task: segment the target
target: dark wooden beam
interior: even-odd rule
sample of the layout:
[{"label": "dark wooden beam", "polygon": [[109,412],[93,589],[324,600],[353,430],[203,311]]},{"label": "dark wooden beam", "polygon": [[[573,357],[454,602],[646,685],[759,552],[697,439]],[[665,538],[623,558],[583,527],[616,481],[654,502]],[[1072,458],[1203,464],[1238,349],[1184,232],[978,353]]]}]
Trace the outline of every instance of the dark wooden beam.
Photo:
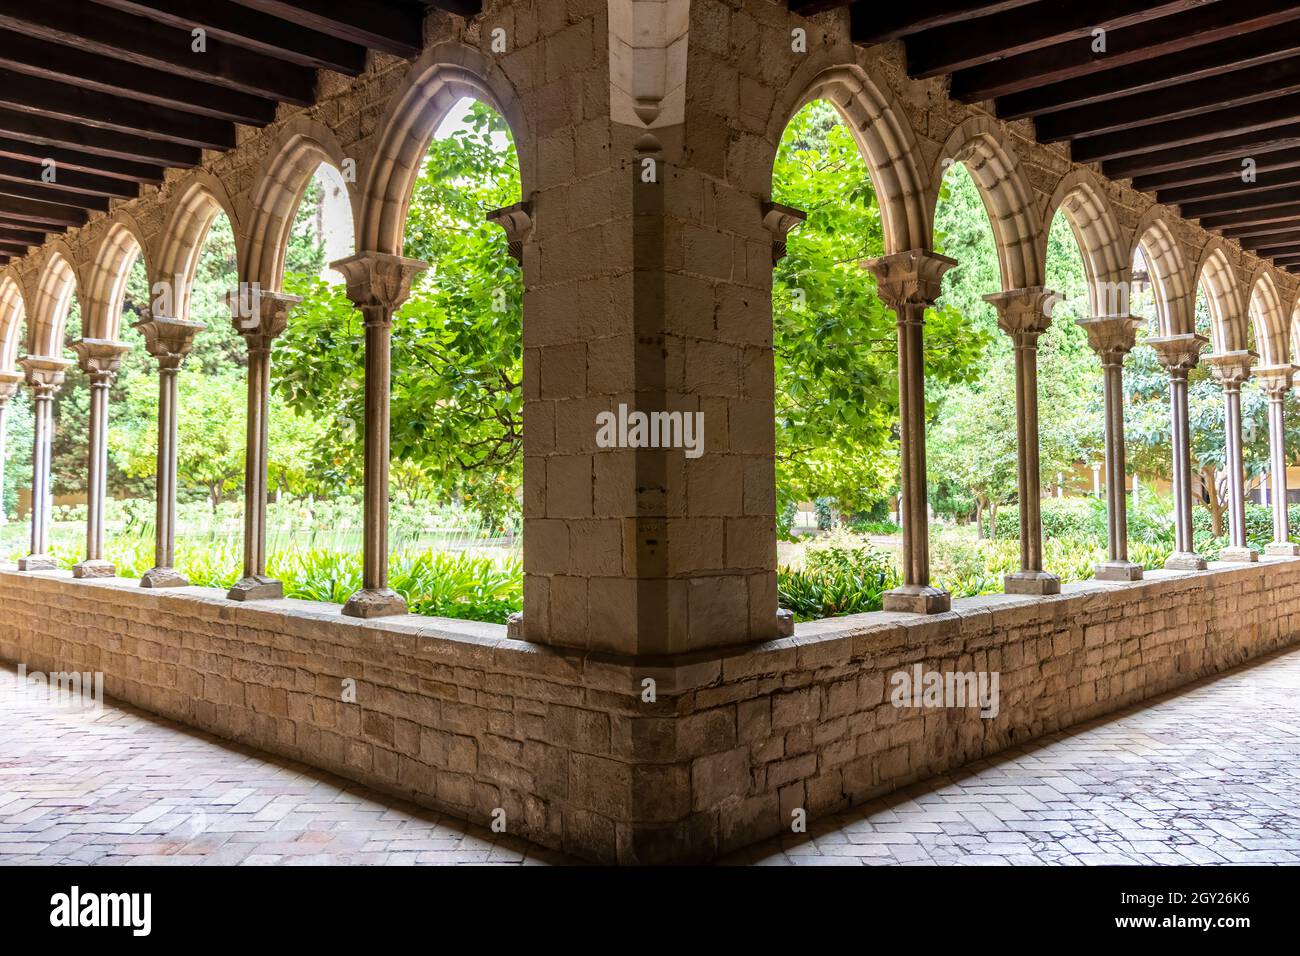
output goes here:
[{"label": "dark wooden beam", "polygon": [[[1038,0],[916,0],[907,4],[887,5],[875,3],[855,3],[850,10],[850,31],[852,41],[863,46],[897,39],[930,29],[1027,6]],[[802,8],[795,12],[806,13]]]},{"label": "dark wooden beam", "polygon": [[366,55],[365,48],[244,7],[226,0],[95,0],[99,4],[146,17],[156,22],[190,31],[198,27],[205,29],[209,36],[287,62],[315,69],[326,69],[355,77],[364,70]]},{"label": "dark wooden beam", "polygon": [[1034,51],[997,60],[955,73],[950,84],[953,97],[967,102],[994,98],[1033,89],[1048,83],[1062,83],[1093,74],[1108,73],[1129,65],[1146,62],[1166,55],[1227,40],[1249,31],[1267,30],[1300,18],[1300,10],[1292,0],[1220,0],[1184,12],[1108,32],[1106,54],[1094,54],[1090,44],[1073,39]]},{"label": "dark wooden beam", "polygon": [[1199,5],[1198,0],[1093,0],[1087,4],[1061,3],[1056,0],[1043,0],[1030,9],[1017,9],[967,22],[957,23],[916,34],[906,40],[908,73],[915,77],[930,77],[1029,52],[1072,40],[1091,50],[1094,29],[1115,30],[1187,10]]},{"label": "dark wooden beam", "polygon": [[272,59],[216,39],[208,40],[206,53],[193,53],[191,32],[144,20],[140,17],[79,0],[0,0],[0,27],[72,48],[76,53],[89,52],[301,106],[312,105],[316,74],[310,69]]},{"label": "dark wooden beam", "polygon": [[131,162],[30,141],[0,137],[0,157],[37,162],[52,159],[62,168],[115,178],[128,182],[157,184],[162,182],[164,171],[161,166]]},{"label": "dark wooden beam", "polygon": [[[423,0],[425,6],[431,9],[441,10],[450,13],[469,19],[478,16],[483,10],[483,0]],[[848,0],[849,3],[855,0]]]},{"label": "dark wooden beam", "polygon": [[[1241,182],[1243,168],[1243,157],[1181,167],[1164,172],[1137,177],[1133,181],[1133,188],[1145,192],[1164,191],[1205,184],[1220,185],[1230,185]],[[1249,158],[1254,159],[1256,174],[1260,176],[1293,169],[1300,167],[1300,147],[1266,151],[1254,151]],[[1190,196],[1186,198],[1205,198]]]},{"label": "dark wooden beam", "polygon": [[1270,235],[1275,235],[1295,231],[1300,232],[1300,218],[1293,220],[1285,220],[1269,224],[1261,225],[1231,226],[1223,227],[1219,230],[1225,238],[1233,238],[1243,242],[1247,239],[1256,239]]},{"label": "dark wooden beam", "polygon": [[1155,150],[1165,150],[1210,140],[1216,141],[1207,148],[1213,148],[1235,134],[1270,135],[1264,132],[1291,124],[1300,116],[1300,94],[1289,94],[1239,107],[1222,109],[1196,116],[1151,124],[1122,131],[1077,139],[1072,142],[1072,155],[1075,161],[1087,163],[1121,158]]},{"label": "dark wooden beam", "polygon": [[1279,256],[1300,256],[1300,243],[1280,243],[1282,244],[1255,247],[1251,247],[1250,251],[1259,256],[1269,258],[1273,258]]},{"label": "dark wooden beam", "polygon": [[1199,115],[1228,107],[1240,106],[1268,98],[1300,91],[1300,58],[1292,58],[1172,86],[1153,93],[1140,93],[1042,116],[1034,120],[1039,141],[1050,142],[1129,129],[1152,123]]},{"label": "dark wooden beam", "polygon": [[1108,161],[1102,165],[1103,173],[1109,178],[1118,180],[1174,170],[1182,167],[1229,159],[1239,160],[1260,152],[1300,147],[1300,122],[1285,125],[1176,148],[1162,148],[1158,146],[1141,154]]},{"label": "dark wooden beam", "polygon": [[0,195],[0,221],[23,223],[30,225],[60,227],[74,227],[84,225],[88,217],[83,209],[53,203],[36,201],[8,195]]},{"label": "dark wooden beam", "polygon": [[1174,189],[1162,190],[1158,192],[1159,201],[1166,204],[1183,204],[1221,198],[1243,197],[1260,190],[1277,188],[1292,185],[1300,185],[1300,168],[1261,174],[1252,182],[1243,182],[1239,168],[1234,176],[1210,182]]},{"label": "dark wooden beam", "polygon": [[1184,203],[1179,206],[1185,217],[1200,219],[1204,217],[1239,211],[1269,207],[1289,203],[1300,203],[1300,183],[1277,188],[1247,192],[1229,197]]},{"label": "dark wooden beam", "polygon": [[25,255],[34,244],[22,242],[13,241],[0,236],[0,253],[17,256]]},{"label": "dark wooden beam", "polygon": [[804,16],[811,16],[850,5],[856,0],[789,0],[789,10]]},{"label": "dark wooden beam", "polygon": [[[1300,54],[1300,24],[1294,21],[1270,29],[1257,31],[1217,43],[1200,46],[1178,53],[1146,59],[1125,67],[1116,67],[1104,72],[1046,85],[1001,97],[996,102],[997,116],[1006,119],[1024,118],[1092,104],[1103,104],[1117,97],[1157,90],[1277,61]],[[1300,5],[1296,5],[1295,16],[1300,19]]]},{"label": "dark wooden beam", "polygon": [[92,53],[81,53],[71,58],[65,48],[8,30],[0,30],[0,66],[26,75],[59,82],[124,98],[223,120],[262,126],[274,121],[277,104],[272,100]]},{"label": "dark wooden beam", "polygon": [[11,196],[97,211],[107,211],[109,207],[108,197],[90,195],[43,184],[39,182],[24,182],[0,177],[0,196]]},{"label": "dark wooden beam", "polygon": [[176,167],[195,167],[201,162],[201,152],[198,148],[87,126],[82,124],[53,119],[6,108],[0,102],[0,135],[74,149],[84,152],[104,155],[133,162],[141,162]]},{"label": "dark wooden beam", "polygon": [[59,167],[57,163],[49,167],[43,165],[0,157],[0,178],[13,179],[19,181],[42,183],[45,175],[53,175],[55,180],[48,185],[74,192],[117,198],[136,198],[139,193],[139,185],[125,180],[97,176]]},{"label": "dark wooden beam", "polygon": [[14,242],[23,242],[30,246],[41,245],[45,240],[47,232],[37,229],[24,229],[0,225],[0,238]]},{"label": "dark wooden beam", "polygon": [[1300,202],[1283,205],[1207,216],[1200,220],[1203,228],[1214,230],[1230,226],[1251,226],[1272,223],[1278,223],[1300,218]]},{"label": "dark wooden beam", "polygon": [[423,12],[420,6],[398,0],[368,0],[363,4],[348,0],[235,0],[239,5],[341,40],[401,57],[410,58],[418,55],[422,48]]}]

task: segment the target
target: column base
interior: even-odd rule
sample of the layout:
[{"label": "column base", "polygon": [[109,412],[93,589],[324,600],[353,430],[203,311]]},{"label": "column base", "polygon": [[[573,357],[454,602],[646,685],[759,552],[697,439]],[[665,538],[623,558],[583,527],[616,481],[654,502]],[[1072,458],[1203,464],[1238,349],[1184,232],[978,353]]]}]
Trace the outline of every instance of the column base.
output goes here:
[{"label": "column base", "polygon": [[507,638],[511,640],[523,640],[523,627],[524,623],[522,613],[517,612],[509,615],[506,622],[507,632]]},{"label": "column base", "polygon": [[35,571],[54,570],[58,568],[57,560],[50,555],[37,555],[33,554],[19,558],[17,565],[19,571]]},{"label": "column base", "polygon": [[240,601],[283,599],[283,587],[281,581],[262,575],[254,575],[243,578],[233,585],[226,595],[228,599]]},{"label": "column base", "polygon": [[73,577],[78,579],[116,577],[116,567],[110,562],[99,559],[87,559],[73,566],[72,571]]},{"label": "column base", "polygon": [[1300,556],[1300,545],[1290,542],[1273,542],[1265,546],[1265,554],[1269,556]]},{"label": "column base", "polygon": [[189,586],[189,581],[172,568],[168,567],[156,567],[144,573],[139,586],[147,588],[159,588],[182,587]]},{"label": "column base", "polygon": [[1130,582],[1142,579],[1143,575],[1143,567],[1128,561],[1106,561],[1094,566],[1094,579],[1103,581]]},{"label": "column base", "polygon": [[923,614],[931,614],[947,612],[951,609],[951,598],[948,592],[930,586],[912,585],[905,585],[885,592],[883,596],[883,610],[890,611]]},{"label": "column base", "polygon": [[777,637],[792,637],[794,633],[795,623],[793,613],[787,609],[782,608],[777,610],[776,615],[776,631]]},{"label": "column base", "polygon": [[1008,594],[1041,595],[1052,595],[1061,593],[1061,582],[1058,576],[1042,571],[1021,571],[1005,574],[1004,579],[1004,592]]},{"label": "column base", "polygon": [[380,589],[362,589],[352,595],[342,609],[342,614],[353,617],[366,618],[401,615],[408,613],[406,602],[398,593],[389,588]]},{"label": "column base", "polygon": [[1164,564],[1164,569],[1179,571],[1197,571],[1206,570],[1208,566],[1206,559],[1194,552],[1175,552],[1167,558]]},{"label": "column base", "polygon": [[1258,561],[1259,557],[1258,553],[1254,549],[1247,547],[1229,547],[1221,550],[1218,557],[1219,561],[1226,562],[1249,563]]}]

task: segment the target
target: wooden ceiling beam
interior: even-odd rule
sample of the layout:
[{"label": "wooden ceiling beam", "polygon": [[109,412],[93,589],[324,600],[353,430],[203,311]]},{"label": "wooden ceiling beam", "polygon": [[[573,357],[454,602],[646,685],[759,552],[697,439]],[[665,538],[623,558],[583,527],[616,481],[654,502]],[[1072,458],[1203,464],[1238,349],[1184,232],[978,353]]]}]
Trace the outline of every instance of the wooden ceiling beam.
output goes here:
[{"label": "wooden ceiling beam", "polygon": [[116,159],[50,145],[0,136],[0,157],[40,163],[47,159],[53,160],[59,167],[117,179],[127,182],[157,184],[162,182],[165,173],[161,166]]},{"label": "wooden ceiling beam", "polygon": [[1300,184],[1294,184],[1272,189],[1253,191],[1230,197],[1190,202],[1178,204],[1185,217],[1198,219],[1221,214],[1269,207],[1289,203],[1300,203]]},{"label": "wooden ceiling beam", "polygon": [[22,182],[42,183],[44,175],[53,175],[54,179],[49,185],[73,192],[116,198],[135,198],[139,193],[139,185],[126,180],[97,176],[59,167],[57,163],[51,166],[0,157],[0,178],[11,179]]},{"label": "wooden ceiling beam", "polygon": [[1300,218],[1293,220],[1285,220],[1264,225],[1231,226],[1223,227],[1218,231],[1226,238],[1236,239],[1244,243],[1248,239],[1256,239],[1270,235],[1275,235],[1293,231],[1300,232]]},{"label": "wooden ceiling beam", "polygon": [[10,179],[0,178],[0,196],[20,197],[26,199],[80,208],[87,210],[105,212],[109,209],[109,198],[81,193],[38,182],[27,182]]},{"label": "wooden ceiling beam", "polygon": [[9,195],[0,195],[0,221],[39,226],[66,227],[77,227],[85,224],[88,218],[84,209],[58,204],[31,200]]},{"label": "wooden ceiling beam", "polygon": [[422,49],[423,9],[419,5],[399,0],[366,0],[365,4],[351,0],[233,0],[240,6],[290,22],[325,35],[404,58],[416,57]]},{"label": "wooden ceiling beam", "polygon": [[1239,210],[1217,215],[1208,215],[1200,220],[1203,228],[1214,230],[1230,226],[1253,226],[1285,222],[1300,218],[1300,203],[1291,203],[1285,205],[1246,210]]},{"label": "wooden ceiling beam", "polygon": [[0,135],[74,149],[83,152],[104,155],[133,162],[153,163],[158,165],[189,168],[199,165],[202,152],[196,148],[44,117],[6,108],[0,102]]},{"label": "wooden ceiling beam", "polygon": [[1255,163],[1254,169],[1257,177],[1300,167],[1300,146],[1269,151],[1254,151],[1250,156],[1184,166],[1176,169],[1133,178],[1133,188],[1145,192],[1173,190],[1207,184],[1220,185],[1230,185],[1242,182],[1241,175],[1246,167],[1245,158],[1253,159]]},{"label": "wooden ceiling beam", "polygon": [[915,0],[913,2],[888,6],[874,3],[855,3],[850,9],[850,34],[853,42],[862,45],[870,45],[894,40],[930,29],[1027,6],[1038,0]]}]

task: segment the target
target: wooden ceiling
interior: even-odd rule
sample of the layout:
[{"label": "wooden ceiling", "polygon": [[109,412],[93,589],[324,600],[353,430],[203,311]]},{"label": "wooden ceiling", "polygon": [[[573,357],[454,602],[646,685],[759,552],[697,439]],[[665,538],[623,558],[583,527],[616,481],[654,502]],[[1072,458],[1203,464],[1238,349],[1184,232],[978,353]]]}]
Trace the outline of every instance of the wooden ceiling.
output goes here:
[{"label": "wooden ceiling", "polygon": [[[109,210],[110,199],[136,197],[141,184],[162,182],[164,169],[197,167],[203,150],[227,150],[236,144],[236,123],[261,128],[273,120],[279,103],[307,106],[315,101],[317,70],[325,69],[356,77],[364,68],[367,49],[410,58],[421,52],[423,18],[431,7],[470,17],[481,11],[479,0],[0,0],[0,266],[43,242],[51,234],[84,224],[90,212]],[[205,30],[206,52],[195,52],[194,30]]]},{"label": "wooden ceiling", "polygon": [[[1068,142],[1075,161],[1097,164],[1113,180],[1132,179],[1134,187],[1180,209],[1181,213],[1291,272],[1300,271],[1300,4],[1294,0],[996,0],[906,0],[888,5],[871,0],[789,0],[790,9],[807,15],[849,6],[852,39],[863,46],[898,39],[905,45],[908,74],[917,78],[950,75],[952,96],[962,102],[992,101],[999,118],[1032,120],[1041,142]],[[1105,52],[1094,52],[1094,30],[1105,30]],[[1254,162],[1254,182],[1242,179],[1247,159]]]}]

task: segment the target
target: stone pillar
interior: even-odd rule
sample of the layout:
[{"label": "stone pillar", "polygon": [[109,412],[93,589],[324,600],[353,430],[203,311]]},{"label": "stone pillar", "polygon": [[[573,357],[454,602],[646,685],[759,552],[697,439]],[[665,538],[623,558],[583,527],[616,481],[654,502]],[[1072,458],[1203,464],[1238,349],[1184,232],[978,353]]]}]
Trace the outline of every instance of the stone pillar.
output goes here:
[{"label": "stone pillar", "polygon": [[55,393],[64,380],[67,368],[73,364],[70,360],[51,356],[30,356],[19,361],[25,372],[26,381],[32,392],[33,424],[33,468],[30,555],[19,559],[18,570],[51,570],[57,567],[57,561],[48,553],[51,515],[51,452],[53,429],[53,405]]},{"label": "stone pillar", "polygon": [[1101,463],[1094,463],[1091,467],[1093,475],[1093,498],[1101,498],[1101,480],[1100,476],[1101,470]]},{"label": "stone pillar", "polygon": [[[1042,286],[1008,291],[983,297],[998,310],[999,325],[1011,338],[1015,348],[1019,518],[1020,528],[1020,571],[1005,575],[1004,588],[1007,593],[1032,594],[1056,594],[1060,592],[1060,578],[1043,570],[1042,560],[1041,492],[1040,481],[1040,443],[1038,413],[1037,344],[1040,335],[1050,326],[1052,309],[1060,297]],[[1058,477],[1058,498],[1061,491]]]},{"label": "stone pillar", "polygon": [[884,594],[884,610],[937,614],[950,609],[950,594],[929,585],[928,507],[925,444],[925,402],[923,336],[924,313],[939,297],[943,273],[956,264],[954,259],[921,250],[911,250],[862,263],[876,278],[878,295],[896,314],[898,335],[901,474],[900,478],[903,533],[903,585]]},{"label": "stone pillar", "polygon": [[1173,496],[1174,500],[1175,552],[1165,561],[1165,568],[1173,570],[1205,570],[1207,561],[1194,550],[1192,517],[1193,502],[1188,394],[1188,374],[1199,362],[1201,350],[1208,340],[1203,335],[1189,334],[1147,338],[1146,343],[1155,349],[1158,360],[1169,376],[1170,392]]},{"label": "stone pillar", "polygon": [[1288,513],[1287,464],[1285,433],[1285,398],[1290,389],[1295,369],[1293,365],[1261,367],[1255,370],[1255,375],[1268,400],[1268,424],[1272,481],[1270,490],[1273,509],[1274,540],[1265,547],[1267,555],[1294,556],[1300,554],[1300,547],[1290,541],[1289,517]]},{"label": "stone pillar", "polygon": [[277,599],[283,596],[282,583],[266,575],[266,528],[271,350],[273,342],[287,327],[288,312],[301,300],[295,296],[258,290],[247,303],[237,291],[228,297],[235,329],[246,341],[248,358],[243,576],[228,592],[227,597],[233,600]]},{"label": "stone pillar", "polygon": [[1215,377],[1222,387],[1224,396],[1225,446],[1225,468],[1228,478],[1229,504],[1229,529],[1230,547],[1221,550],[1219,557],[1221,561],[1252,562],[1258,560],[1258,555],[1247,543],[1245,521],[1244,465],[1243,461],[1240,386],[1250,377],[1255,353],[1243,350],[1217,354],[1207,357]]},{"label": "stone pillar", "polygon": [[107,434],[109,411],[109,393],[124,354],[129,350],[129,345],[109,340],[83,339],[71,344],[78,356],[80,366],[90,379],[90,407],[88,443],[87,518],[86,558],[72,568],[75,578],[112,577],[117,573],[115,567],[103,559],[104,517],[108,463]]},{"label": "stone pillar", "polygon": [[5,464],[7,456],[7,403],[16,393],[24,378],[23,373],[13,372],[0,372],[0,525],[7,523],[7,515],[3,506],[3,502],[5,482]]},{"label": "stone pillar", "polygon": [[176,494],[178,452],[178,399],[177,372],[192,347],[195,336],[206,327],[203,323],[155,315],[146,311],[134,326],[144,336],[146,350],[157,359],[160,373],[159,388],[156,493],[155,566],[142,577],[140,586],[152,588],[186,586],[189,582],[174,569]]},{"label": "stone pillar", "polygon": [[364,252],[330,264],[345,277],[347,296],[364,317],[365,332],[364,512],[363,517],[363,585],[342,608],[345,615],[364,618],[406,614],[406,601],[388,586],[388,532],[391,366],[391,334],[393,315],[408,297],[414,277],[428,266],[424,262],[387,254]]},{"label": "stone pillar", "polygon": [[1090,345],[1101,360],[1104,378],[1106,495],[1108,516],[1108,558],[1094,568],[1094,578],[1105,581],[1133,581],[1142,578],[1142,568],[1128,560],[1125,473],[1123,360],[1134,346],[1136,331],[1142,320],[1132,316],[1104,316],[1077,320],[1087,333]]}]

